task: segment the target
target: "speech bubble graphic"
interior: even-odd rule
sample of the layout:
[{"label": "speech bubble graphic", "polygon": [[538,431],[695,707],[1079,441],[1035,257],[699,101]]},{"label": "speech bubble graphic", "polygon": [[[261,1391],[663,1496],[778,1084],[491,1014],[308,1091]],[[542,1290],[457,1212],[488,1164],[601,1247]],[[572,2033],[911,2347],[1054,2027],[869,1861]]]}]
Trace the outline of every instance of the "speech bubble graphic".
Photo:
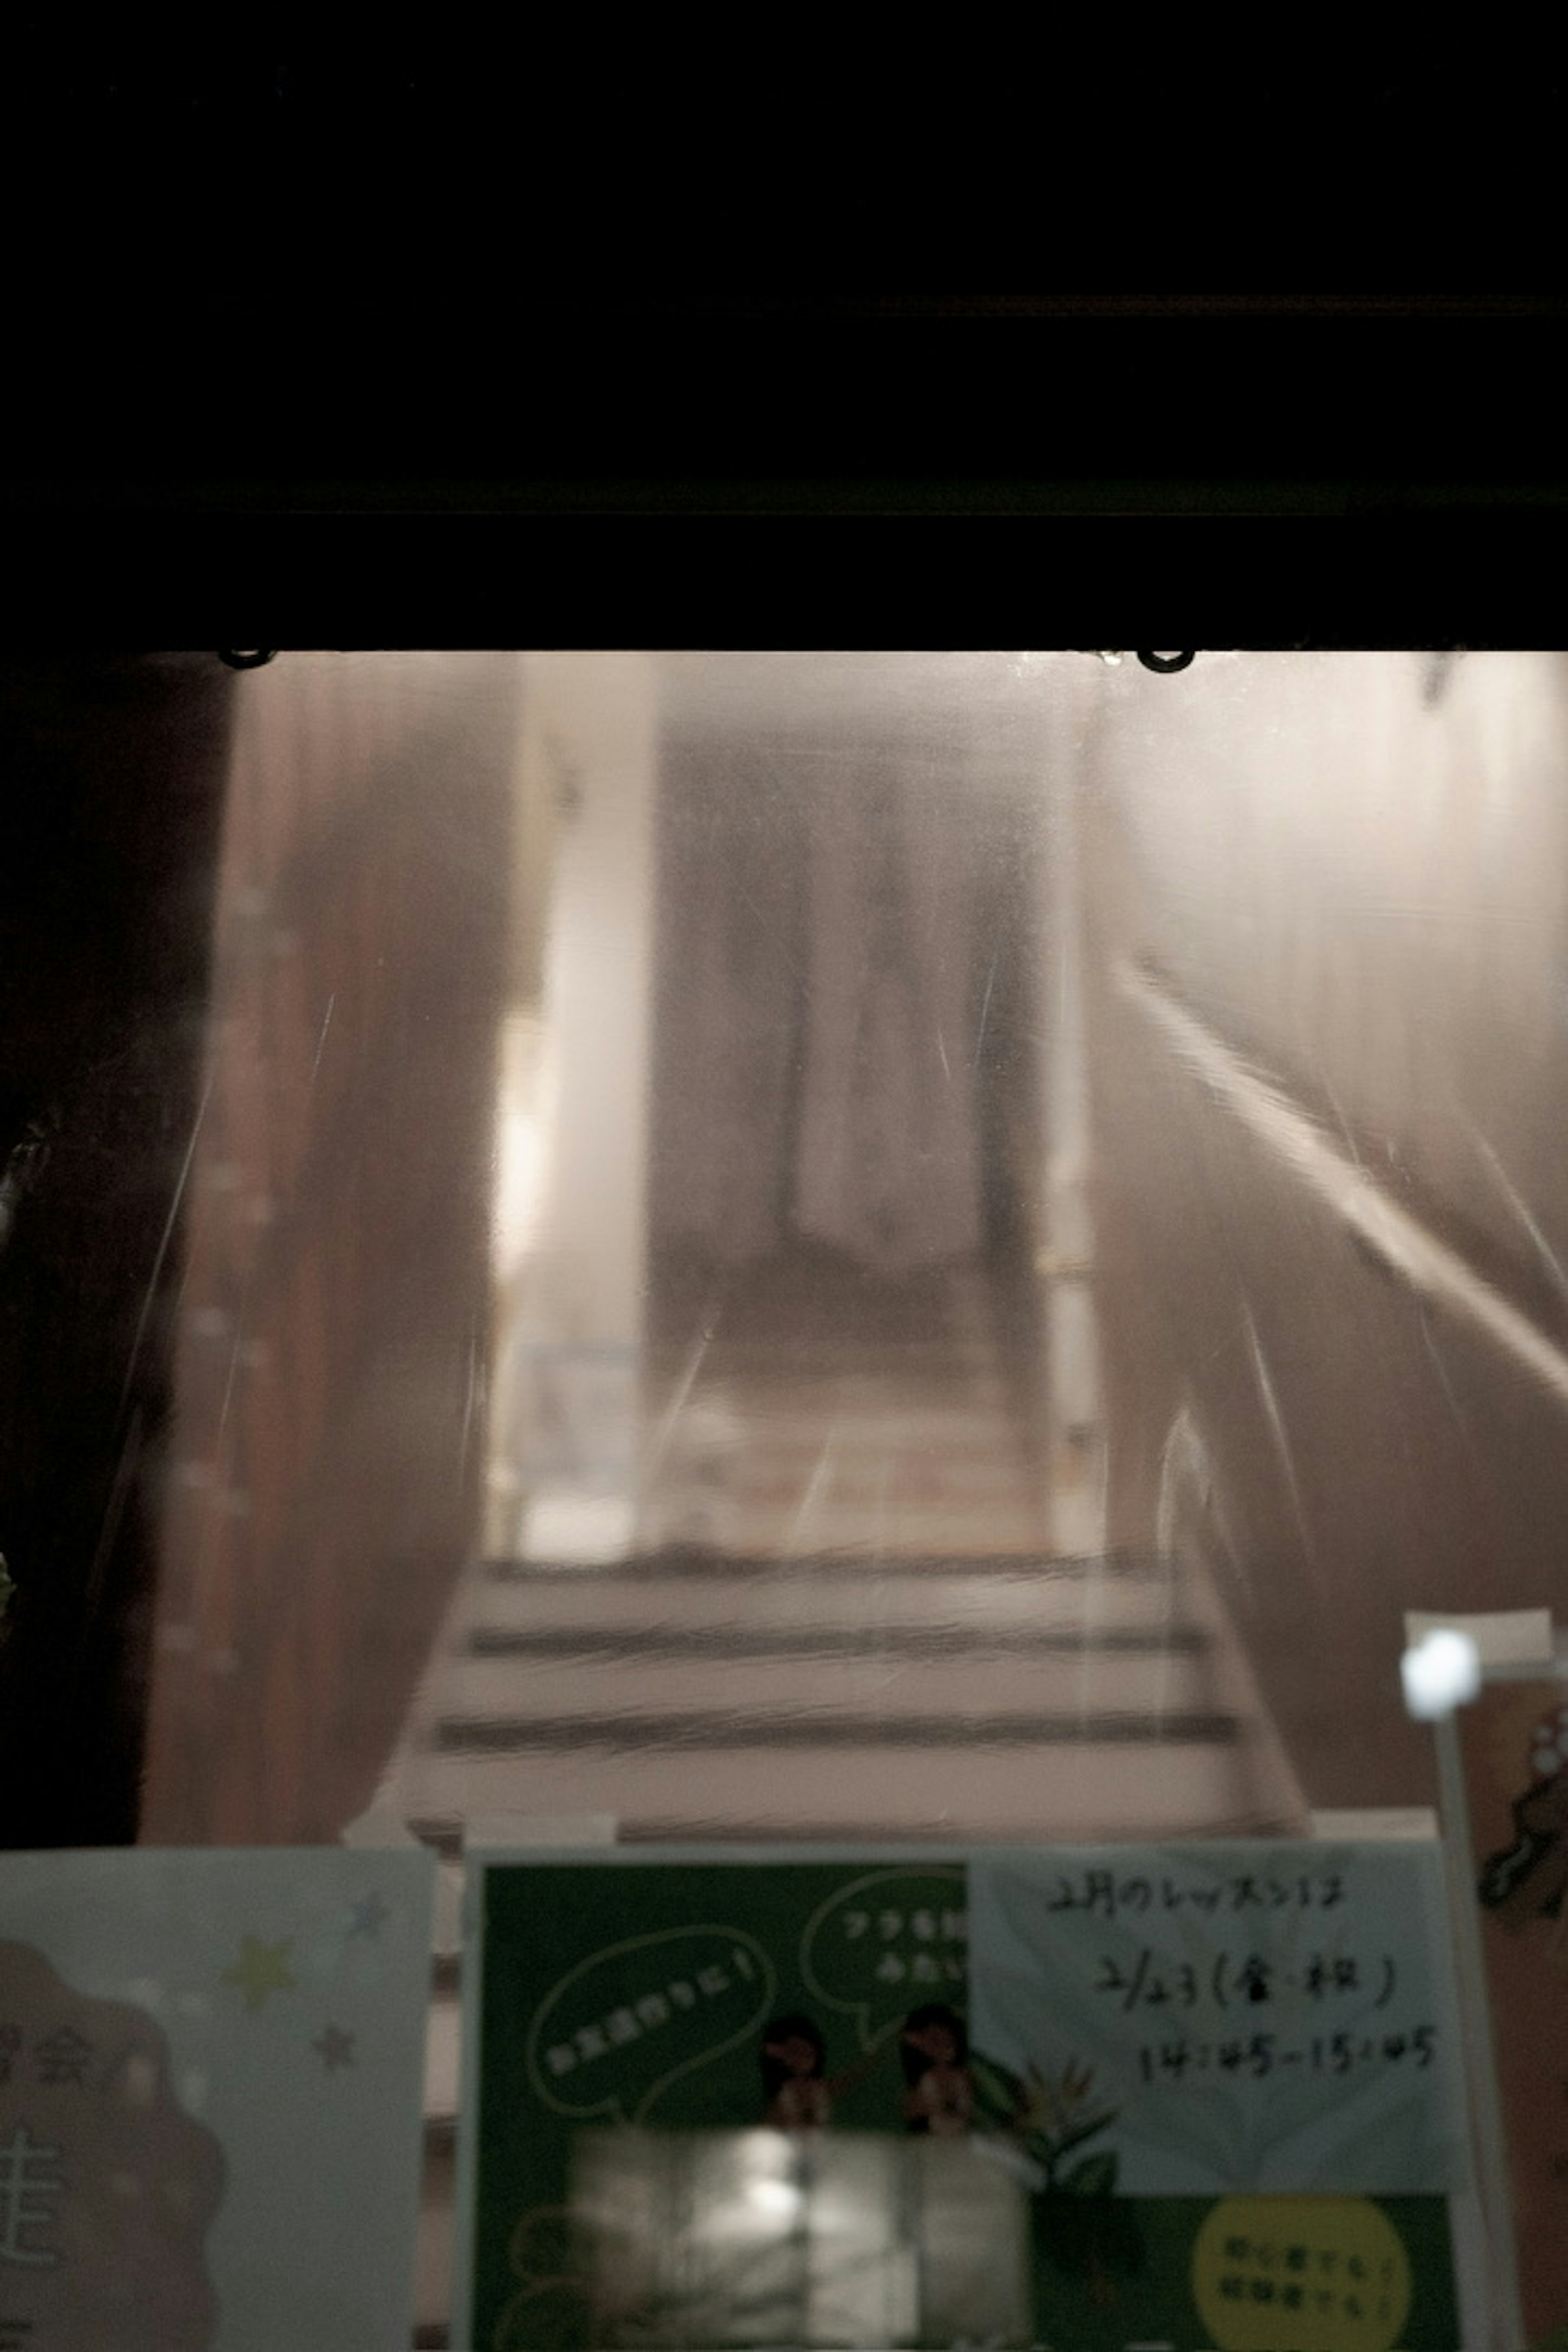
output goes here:
[{"label": "speech bubble graphic", "polygon": [[963,2013],[968,2008],[967,1873],[962,1866],[900,1865],[883,1868],[854,1880],[819,1906],[803,1931],[801,1973],[813,1996],[826,2006],[853,2016],[862,2049],[871,2051],[914,2009],[943,2001]]},{"label": "speech bubble graphic", "polygon": [[1219,2201],[1205,2219],[1194,2247],[1192,2284],[1194,2302],[1215,2345],[1239,2352],[1386,2352],[1403,2342],[1414,2289],[1410,2263],[1405,2244],[1386,2215],[1371,2200],[1353,2198],[1239,2198]]},{"label": "speech bubble graphic", "polygon": [[563,2116],[638,2124],[672,2084],[758,2034],[774,2005],[775,1971],[767,1953],[751,1934],[727,1926],[705,1923],[632,1937],[600,1949],[561,1979],[537,2010],[530,2029],[525,2060],[531,2086],[542,2103]]}]

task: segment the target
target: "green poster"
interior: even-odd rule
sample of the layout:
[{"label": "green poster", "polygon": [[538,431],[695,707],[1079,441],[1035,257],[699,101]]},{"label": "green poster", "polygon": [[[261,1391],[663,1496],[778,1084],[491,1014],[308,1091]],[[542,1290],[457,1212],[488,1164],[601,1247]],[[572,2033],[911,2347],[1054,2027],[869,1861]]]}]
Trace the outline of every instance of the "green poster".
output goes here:
[{"label": "green poster", "polygon": [[719,1857],[686,1853],[653,1858],[496,1857],[474,1865],[466,2003],[463,2182],[455,2345],[477,2352],[770,2347],[1047,2347],[1055,2352],[1447,2352],[1460,2343],[1446,2198],[1440,2195],[1128,2196],[1119,2178],[1118,2108],[1071,2052],[1046,2071],[975,2044],[971,1870],[963,1853]]}]

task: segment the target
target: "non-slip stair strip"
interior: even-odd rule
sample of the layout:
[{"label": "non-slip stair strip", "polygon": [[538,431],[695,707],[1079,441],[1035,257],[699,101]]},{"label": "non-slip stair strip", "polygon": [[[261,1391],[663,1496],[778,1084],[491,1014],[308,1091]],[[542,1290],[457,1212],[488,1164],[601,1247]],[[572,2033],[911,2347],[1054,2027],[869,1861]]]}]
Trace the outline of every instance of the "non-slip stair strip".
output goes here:
[{"label": "non-slip stair strip", "polygon": [[1077,1629],[992,1626],[957,1620],[931,1624],[868,1625],[859,1629],[737,1624],[685,1629],[663,1624],[621,1629],[593,1626],[537,1628],[478,1626],[465,1637],[458,1654],[485,1658],[605,1658],[634,1664],[646,1659],[806,1657],[951,1661],[957,1652],[1087,1655],[1201,1654],[1208,1638],[1195,1627]]},{"label": "non-slip stair strip", "polygon": [[956,1720],[937,1716],[856,1717],[837,1712],[804,1709],[785,1715],[625,1713],[590,1717],[448,1718],[434,1727],[434,1746],[442,1755],[521,1753],[533,1750],[811,1748],[931,1749],[1101,1744],[1230,1744],[1241,1735],[1237,1717],[1218,1713],[1127,1714],[998,1717]]},{"label": "non-slip stair strip", "polygon": [[1032,1582],[1085,1577],[1106,1571],[1118,1578],[1165,1579],[1170,1564],[1152,1554],[1119,1552],[1057,1557],[1025,1549],[990,1553],[878,1554],[868,1548],[795,1555],[773,1552],[720,1552],[679,1546],[599,1566],[573,1561],[494,1558],[480,1563],[479,1575],[502,1583],[576,1580],[586,1588],[613,1589],[641,1585],[655,1578],[679,1577],[703,1581],[861,1578],[880,1586],[891,1580],[944,1576],[959,1580],[1004,1578]]}]

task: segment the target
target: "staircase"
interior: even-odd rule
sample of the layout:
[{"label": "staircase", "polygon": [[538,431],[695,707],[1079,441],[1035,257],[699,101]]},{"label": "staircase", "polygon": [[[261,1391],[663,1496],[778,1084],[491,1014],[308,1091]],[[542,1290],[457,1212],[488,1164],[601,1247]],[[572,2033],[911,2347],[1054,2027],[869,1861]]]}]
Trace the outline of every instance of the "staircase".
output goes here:
[{"label": "staircase", "polygon": [[[1199,1567],[1149,1557],[1050,1557],[1045,1501],[973,1296],[960,1293],[946,1328],[874,1349],[817,1332],[798,1347],[749,1318],[728,1346],[711,1335],[655,1369],[644,1523],[658,1538],[637,1556],[596,1567],[506,1558],[477,1561],[457,1599],[377,1810],[435,1847],[448,1864],[449,1905],[466,1839],[507,1843],[614,1834],[622,1842],[1056,1842],[1259,1834],[1300,1825],[1298,1801]],[[429,2147],[421,2344],[444,2344],[458,2067],[458,1967],[455,1925],[438,1960],[427,2087]]]},{"label": "staircase", "polygon": [[401,1780],[400,1801],[417,1833],[452,1849],[473,1816],[613,1816],[621,1840],[1083,1840],[1234,1832],[1257,1822],[1246,1726],[1216,1698],[1210,1635],[1187,1614],[1170,1578],[1153,1559],[818,1556],[784,1561],[670,1549],[604,1571],[499,1560],[478,1570],[431,1695],[436,1700]]}]

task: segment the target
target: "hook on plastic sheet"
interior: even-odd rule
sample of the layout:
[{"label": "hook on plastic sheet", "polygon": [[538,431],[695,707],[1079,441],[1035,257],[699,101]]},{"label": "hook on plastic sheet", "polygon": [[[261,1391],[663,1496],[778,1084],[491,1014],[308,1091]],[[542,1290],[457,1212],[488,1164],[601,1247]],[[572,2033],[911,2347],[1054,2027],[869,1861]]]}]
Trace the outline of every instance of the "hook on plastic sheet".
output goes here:
[{"label": "hook on plastic sheet", "polygon": [[271,650],[258,651],[219,651],[217,658],[226,666],[236,670],[247,670],[258,668],[271,663],[275,657],[275,652]]},{"label": "hook on plastic sheet", "polygon": [[1138,651],[1136,656],[1139,664],[1150,671],[1163,675],[1178,673],[1189,667],[1195,659],[1195,651],[1164,653]]}]

